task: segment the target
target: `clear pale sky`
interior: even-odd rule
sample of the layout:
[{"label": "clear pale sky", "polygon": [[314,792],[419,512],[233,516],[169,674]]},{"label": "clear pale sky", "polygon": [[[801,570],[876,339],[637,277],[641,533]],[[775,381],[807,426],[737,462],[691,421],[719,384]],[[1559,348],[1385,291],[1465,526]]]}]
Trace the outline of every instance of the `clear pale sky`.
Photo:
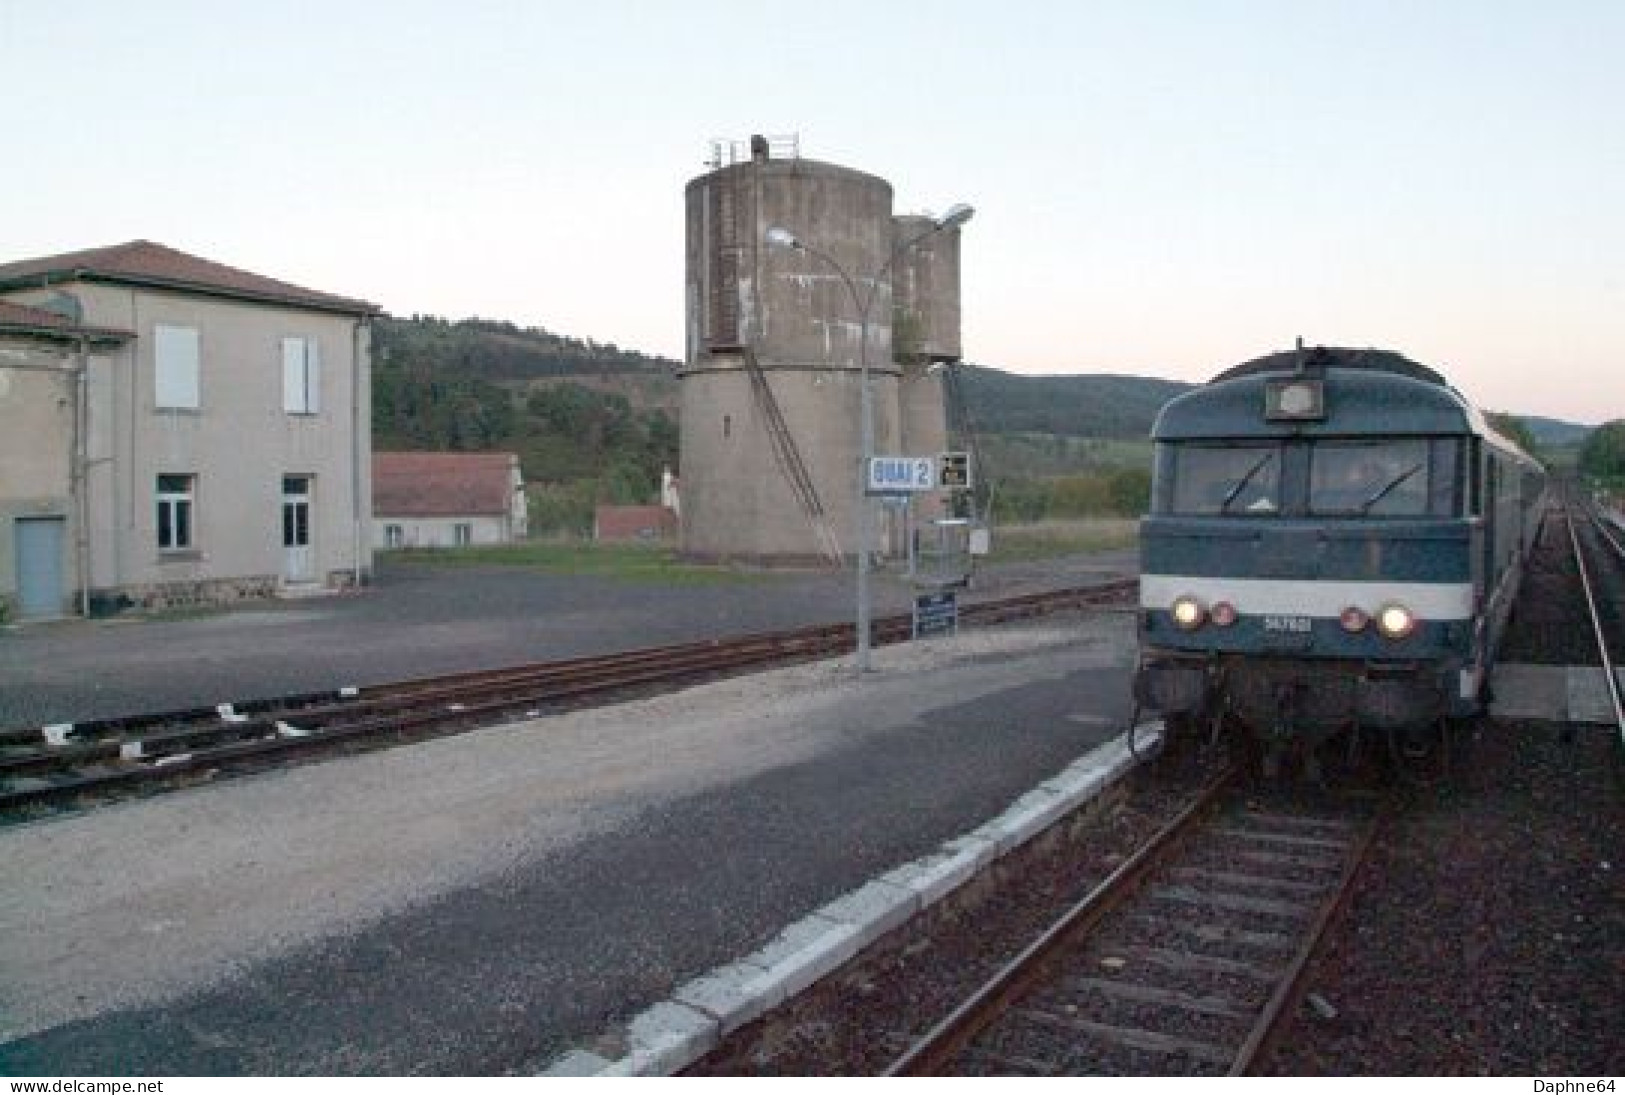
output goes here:
[{"label": "clear pale sky", "polygon": [[887,177],[899,212],[940,212],[959,200],[978,208],[964,235],[964,344],[968,360],[1023,373],[1123,372],[1197,381],[1236,361],[1305,341],[1391,348],[1438,367],[1481,406],[1592,423],[1625,416],[1625,2],[1610,0],[1134,3],[844,0],[225,3],[0,1],[0,49],[9,155],[0,179],[0,261],[146,238],[317,289],[375,300],[395,315],[485,316],[673,357],[683,354],[683,185],[704,170],[710,139],[798,133],[803,155]]}]

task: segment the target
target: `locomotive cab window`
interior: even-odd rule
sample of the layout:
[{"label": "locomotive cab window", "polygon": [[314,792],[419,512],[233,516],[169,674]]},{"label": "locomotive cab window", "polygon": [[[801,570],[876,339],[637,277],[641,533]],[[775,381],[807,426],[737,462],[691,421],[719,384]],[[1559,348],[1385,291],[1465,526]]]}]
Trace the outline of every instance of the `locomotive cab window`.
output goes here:
[{"label": "locomotive cab window", "polygon": [[1311,451],[1309,512],[1319,515],[1376,516],[1450,516],[1456,511],[1456,443],[1447,439],[1436,440],[1395,438],[1372,442],[1316,441]]},{"label": "locomotive cab window", "polygon": [[1165,504],[1168,512],[1183,515],[1278,515],[1281,508],[1280,480],[1281,452],[1279,445],[1224,445],[1180,444],[1170,446],[1161,457],[1173,485]]}]

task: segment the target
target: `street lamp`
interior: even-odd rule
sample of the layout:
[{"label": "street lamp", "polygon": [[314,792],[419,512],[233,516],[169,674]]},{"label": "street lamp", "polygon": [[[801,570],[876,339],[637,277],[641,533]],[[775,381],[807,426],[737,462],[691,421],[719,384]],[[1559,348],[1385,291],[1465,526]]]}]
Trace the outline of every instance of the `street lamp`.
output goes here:
[{"label": "street lamp", "polygon": [[869,577],[870,571],[871,513],[866,490],[867,471],[874,453],[873,403],[867,350],[869,315],[877,295],[879,283],[901,256],[932,235],[964,224],[974,215],[974,207],[958,202],[928,228],[893,249],[886,261],[870,276],[868,295],[861,295],[853,278],[833,257],[803,241],[785,227],[768,227],[764,238],[767,245],[788,248],[808,254],[830,267],[845,285],[859,320],[860,396],[860,457],[856,478],[857,556],[856,662],[860,674],[871,670],[871,619]]}]

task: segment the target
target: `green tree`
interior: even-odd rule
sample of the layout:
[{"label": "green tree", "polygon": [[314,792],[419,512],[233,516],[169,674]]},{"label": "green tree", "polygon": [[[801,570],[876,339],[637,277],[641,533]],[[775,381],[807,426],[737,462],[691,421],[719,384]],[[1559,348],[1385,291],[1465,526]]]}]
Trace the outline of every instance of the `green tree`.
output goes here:
[{"label": "green tree", "polygon": [[1625,483],[1625,418],[1603,424],[1590,433],[1581,447],[1578,459],[1578,469],[1581,474],[1611,483]]},{"label": "green tree", "polygon": [[603,485],[604,500],[613,504],[635,505],[648,504],[658,493],[658,480],[651,478],[637,462],[622,458],[613,463],[606,473]]},{"label": "green tree", "polygon": [[1150,499],[1151,475],[1148,470],[1140,468],[1121,468],[1110,473],[1108,489],[1112,511],[1119,516],[1137,516],[1143,514],[1149,509]]},{"label": "green tree", "polygon": [[531,393],[526,402],[528,413],[535,418],[548,430],[576,443],[584,440],[591,411],[591,392],[578,384],[553,385]]}]

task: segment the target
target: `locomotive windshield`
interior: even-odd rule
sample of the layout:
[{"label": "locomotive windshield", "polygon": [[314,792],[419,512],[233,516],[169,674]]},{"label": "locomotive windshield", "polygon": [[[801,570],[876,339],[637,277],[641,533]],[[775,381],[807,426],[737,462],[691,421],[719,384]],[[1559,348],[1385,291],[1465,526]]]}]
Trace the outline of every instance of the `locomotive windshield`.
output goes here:
[{"label": "locomotive windshield", "polygon": [[1250,514],[1274,514],[1280,510],[1280,450],[1278,445],[1211,445],[1192,444],[1175,446],[1173,453],[1171,512],[1189,515]]},{"label": "locomotive windshield", "polygon": [[[1318,441],[1311,446],[1309,512],[1320,515],[1422,516],[1439,512],[1433,505],[1440,502],[1448,514],[1448,498],[1439,499],[1430,487],[1436,477],[1430,473],[1432,443],[1424,439],[1385,439],[1379,442]],[[1443,485],[1447,490],[1451,476],[1441,467]]]},{"label": "locomotive windshield", "polygon": [[1282,442],[1171,442],[1159,446],[1152,507],[1156,512],[1190,516],[1272,517],[1302,515],[1343,518],[1449,516],[1457,512],[1460,493],[1460,443],[1454,438],[1385,437],[1380,439],[1295,439]]}]

